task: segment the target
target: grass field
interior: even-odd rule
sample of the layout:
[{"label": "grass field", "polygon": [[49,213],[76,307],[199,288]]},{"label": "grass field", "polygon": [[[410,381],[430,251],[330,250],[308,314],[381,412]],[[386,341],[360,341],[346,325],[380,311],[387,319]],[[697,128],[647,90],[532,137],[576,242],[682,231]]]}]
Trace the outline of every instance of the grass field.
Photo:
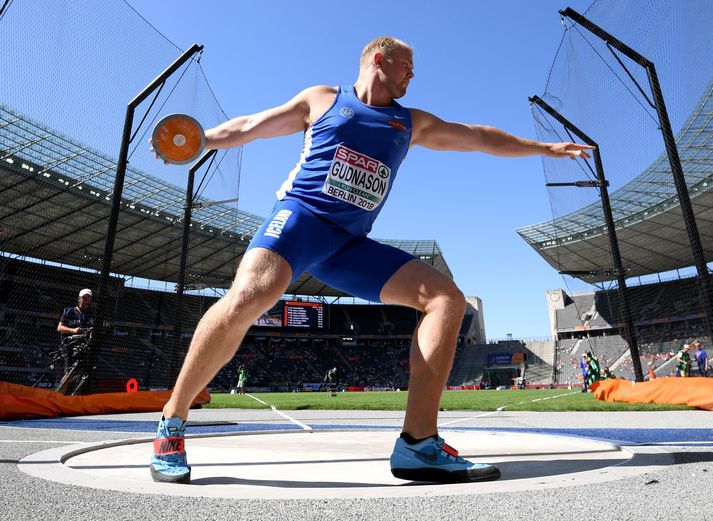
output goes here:
[{"label": "grass field", "polygon": [[[577,390],[556,389],[558,390],[446,391],[443,396],[441,406],[443,410],[462,410],[493,411],[504,406],[507,410],[530,411],[641,411],[686,410],[687,406],[651,404],[635,404],[599,401],[590,393],[582,393]],[[351,392],[340,393],[335,397],[331,397],[325,392],[305,392],[303,393],[270,393],[254,394],[255,397],[281,410],[323,409],[328,410],[405,410],[407,392]],[[203,408],[232,408],[263,409],[270,408],[247,396],[211,393],[211,403],[204,405]]]}]

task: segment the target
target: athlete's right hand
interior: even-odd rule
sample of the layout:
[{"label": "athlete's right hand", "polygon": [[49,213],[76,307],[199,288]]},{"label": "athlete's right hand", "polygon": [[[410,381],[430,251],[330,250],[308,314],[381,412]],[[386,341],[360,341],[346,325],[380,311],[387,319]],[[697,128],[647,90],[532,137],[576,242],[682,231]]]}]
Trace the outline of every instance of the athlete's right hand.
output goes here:
[{"label": "athlete's right hand", "polygon": [[[156,161],[157,160],[161,160],[160,156],[156,153],[155,148],[154,150],[152,139],[150,138],[149,140],[150,148],[149,150],[154,153]],[[163,161],[164,165],[168,165],[169,164],[165,161]]]}]

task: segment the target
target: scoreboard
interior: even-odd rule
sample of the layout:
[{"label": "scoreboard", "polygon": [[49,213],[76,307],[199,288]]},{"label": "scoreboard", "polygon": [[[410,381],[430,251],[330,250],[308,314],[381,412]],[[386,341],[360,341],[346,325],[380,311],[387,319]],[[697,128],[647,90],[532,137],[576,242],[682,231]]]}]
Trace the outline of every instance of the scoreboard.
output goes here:
[{"label": "scoreboard", "polygon": [[311,329],[321,329],[325,327],[324,316],[324,305],[320,303],[312,302],[284,301],[284,327],[289,327]]}]

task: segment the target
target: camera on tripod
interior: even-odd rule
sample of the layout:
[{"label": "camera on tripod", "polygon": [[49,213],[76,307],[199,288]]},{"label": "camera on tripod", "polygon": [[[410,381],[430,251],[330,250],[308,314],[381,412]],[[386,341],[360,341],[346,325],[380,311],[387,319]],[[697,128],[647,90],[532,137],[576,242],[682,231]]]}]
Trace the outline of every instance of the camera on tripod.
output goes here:
[{"label": "camera on tripod", "polygon": [[64,340],[64,346],[72,359],[76,359],[88,352],[89,342],[93,328],[81,328],[79,333],[67,336]]}]

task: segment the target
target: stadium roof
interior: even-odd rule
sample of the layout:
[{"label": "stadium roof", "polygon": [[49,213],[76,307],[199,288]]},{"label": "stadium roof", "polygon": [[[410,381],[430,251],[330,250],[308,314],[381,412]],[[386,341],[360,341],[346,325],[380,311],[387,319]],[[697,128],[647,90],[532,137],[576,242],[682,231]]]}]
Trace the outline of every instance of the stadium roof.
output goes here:
[{"label": "stadium roof", "polygon": [[[667,155],[663,152],[652,165],[631,181],[609,195],[621,254],[628,277],[652,274],[694,265],[693,256],[681,212],[676,190]],[[521,228],[516,231],[550,264],[559,271],[590,272],[612,267],[607,232],[600,203],[596,203],[550,221]],[[713,81],[676,138],[678,149],[705,255],[707,262],[713,259]],[[614,279],[615,275],[601,272],[593,276],[580,277],[590,283]]]},{"label": "stadium roof", "polygon": [[[116,160],[79,143],[0,104],[0,251],[100,271],[116,167]],[[111,271],[117,275],[173,282],[178,280],[180,250],[182,237],[185,190],[129,166],[127,170]],[[187,282],[192,287],[229,287],[237,265],[254,233],[262,223],[263,218],[224,204],[214,204],[203,198],[199,210],[193,210]],[[436,241],[380,240],[425,260],[444,273],[452,276]],[[321,296],[347,296],[344,292],[329,287],[305,273],[285,293]]]}]

